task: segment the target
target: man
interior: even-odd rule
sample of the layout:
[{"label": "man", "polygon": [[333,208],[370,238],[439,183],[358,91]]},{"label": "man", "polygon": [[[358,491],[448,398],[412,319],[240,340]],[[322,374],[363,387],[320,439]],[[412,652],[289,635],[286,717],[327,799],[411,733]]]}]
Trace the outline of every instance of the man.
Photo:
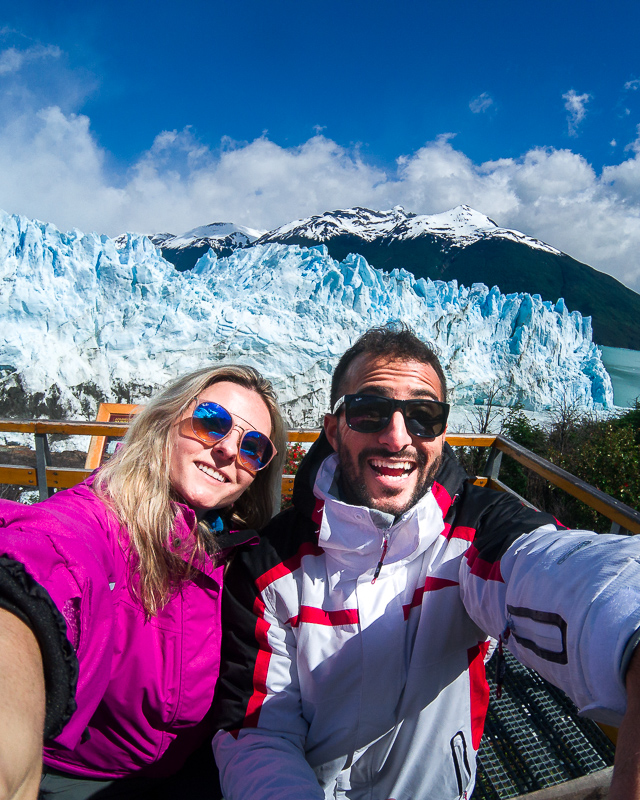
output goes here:
[{"label": "man", "polygon": [[[561,530],[553,517],[527,509],[511,496],[472,486],[444,440],[448,411],[445,378],[435,354],[408,330],[373,329],[358,340],[339,362],[332,381],[331,413],[325,417],[324,432],[299,469],[294,491],[294,506],[269,523],[258,546],[248,547],[234,559],[225,579],[226,638],[214,709],[220,729],[213,744],[226,800],[307,800],[329,798],[384,800],[446,800],[469,797],[475,783],[475,760],[489,697],[483,668],[490,636],[501,640],[522,660],[569,693],[582,710],[606,722],[619,722],[625,711],[624,678],[640,626],[640,540]],[[617,799],[640,797],[637,763],[638,678],[633,679],[618,777]]]}]

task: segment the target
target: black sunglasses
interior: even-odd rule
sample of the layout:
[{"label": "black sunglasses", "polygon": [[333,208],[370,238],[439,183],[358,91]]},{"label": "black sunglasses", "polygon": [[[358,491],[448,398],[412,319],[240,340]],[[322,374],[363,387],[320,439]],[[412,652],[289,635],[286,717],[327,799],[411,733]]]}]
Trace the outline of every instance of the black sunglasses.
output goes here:
[{"label": "black sunglasses", "polygon": [[441,435],[445,430],[450,408],[449,404],[427,399],[417,399],[401,400],[375,395],[351,394],[341,397],[335,404],[332,413],[336,414],[343,404],[345,408],[345,416],[348,427],[357,432],[364,433],[374,433],[382,431],[388,426],[395,411],[399,409],[402,413],[407,431],[420,438],[433,438]]}]

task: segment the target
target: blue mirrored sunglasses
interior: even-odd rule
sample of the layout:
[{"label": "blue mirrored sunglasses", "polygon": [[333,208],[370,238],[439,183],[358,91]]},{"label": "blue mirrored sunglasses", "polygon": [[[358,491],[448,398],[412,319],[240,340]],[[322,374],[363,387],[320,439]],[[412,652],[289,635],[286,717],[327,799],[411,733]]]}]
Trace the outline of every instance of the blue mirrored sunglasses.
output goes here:
[{"label": "blue mirrored sunglasses", "polygon": [[[213,402],[203,402],[196,406],[191,419],[191,426],[194,434],[203,444],[214,445],[228,437],[234,428],[238,428],[241,432],[237,456],[239,463],[251,472],[257,472],[267,467],[277,452],[275,447],[269,438],[261,432],[235,424],[232,415],[222,406]],[[234,415],[239,419],[250,424],[240,416]]]}]

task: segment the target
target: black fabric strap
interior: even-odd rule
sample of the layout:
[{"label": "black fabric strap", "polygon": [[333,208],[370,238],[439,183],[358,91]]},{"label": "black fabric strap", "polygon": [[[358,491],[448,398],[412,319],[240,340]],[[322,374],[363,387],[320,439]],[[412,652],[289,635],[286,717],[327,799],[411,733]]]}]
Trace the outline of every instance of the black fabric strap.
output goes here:
[{"label": "black fabric strap", "polygon": [[76,708],[75,693],[78,676],[78,661],[73,648],[67,637],[65,621],[46,590],[28,575],[23,564],[6,557],[0,557],[0,607],[12,612],[30,627],[37,639],[42,655],[46,693],[46,705],[44,739],[52,739],[59,735]]}]

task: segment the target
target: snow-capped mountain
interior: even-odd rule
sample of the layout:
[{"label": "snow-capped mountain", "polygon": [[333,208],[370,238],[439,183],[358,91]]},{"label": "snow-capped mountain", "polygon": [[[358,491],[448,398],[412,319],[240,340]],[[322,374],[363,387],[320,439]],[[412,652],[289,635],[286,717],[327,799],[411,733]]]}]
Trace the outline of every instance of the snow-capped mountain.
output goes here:
[{"label": "snow-capped mountain", "polygon": [[160,248],[164,258],[174,264],[178,269],[183,270],[192,268],[198,259],[211,249],[218,255],[223,256],[228,255],[236,249],[250,245],[265,232],[228,223],[217,222],[198,227],[179,235],[167,233],[158,233],[148,236],[154,244]]},{"label": "snow-capped mountain", "polygon": [[611,383],[592,338],[590,320],[568,310],[561,299],[554,304],[524,293],[507,296],[478,283],[468,288],[455,283],[418,279],[402,269],[388,273],[372,268],[362,256],[351,255],[339,262],[330,257],[325,246],[307,248],[277,244],[255,245],[220,258],[210,249],[191,271],[181,272],[163,258],[146,236],[129,234],[115,240],[78,231],[62,233],[52,226],[0,213],[0,273],[4,299],[0,311],[0,415],[93,417],[99,400],[135,402],[176,376],[209,362],[240,362],[254,365],[273,380],[291,425],[317,426],[328,407],[330,376],[340,354],[368,327],[402,319],[438,348],[452,388],[452,403],[477,403],[498,383],[502,388],[502,402],[522,401],[526,407],[543,409],[559,402],[576,402],[585,408],[610,407],[613,402]]},{"label": "snow-capped mountain", "polygon": [[210,247],[220,256],[230,255],[238,247],[274,243],[310,246],[325,244],[331,257],[341,262],[350,253],[362,254],[371,266],[390,272],[397,268],[406,269],[417,278],[450,281],[469,286],[477,282],[498,286],[504,294],[525,292],[553,302],[562,296],[569,308],[579,310],[583,316],[591,316],[595,341],[600,345],[640,350],[640,296],[610,276],[576,260],[545,243],[517,231],[503,228],[481,213],[463,205],[441,214],[419,215],[406,212],[400,206],[387,211],[374,211],[364,208],[342,209],[294,221],[267,233],[225,224],[197,228],[179,236],[156,234],[151,237],[164,256],[181,270],[191,269]]},{"label": "snow-capped mountain", "polygon": [[396,268],[406,269],[417,278],[450,281],[469,286],[477,282],[498,286],[504,294],[519,293],[539,294],[544,300],[553,301],[562,296],[568,307],[592,318],[594,338],[599,345],[640,350],[640,296],[610,276],[576,260],[545,243],[517,231],[502,228],[486,216],[466,206],[459,206],[442,214],[418,215],[407,213],[400,207],[381,212],[360,208],[334,211],[289,223],[260,237],[256,243],[263,244],[274,242],[307,246],[325,243],[332,258],[342,260],[350,253],[362,254],[370,265],[389,272]]},{"label": "snow-capped mountain", "polygon": [[436,237],[442,240],[444,249],[463,248],[481,239],[490,238],[508,239],[551,253],[560,255],[560,251],[538,240],[516,231],[502,228],[485,215],[465,205],[461,205],[443,213],[432,215],[419,215],[408,213],[399,205],[388,211],[374,211],[360,207],[330,212],[291,222],[265,234],[257,240],[258,244],[273,242],[297,242],[300,238],[325,243],[339,236],[352,236],[368,242],[392,238],[396,240],[410,240],[427,236]]}]

